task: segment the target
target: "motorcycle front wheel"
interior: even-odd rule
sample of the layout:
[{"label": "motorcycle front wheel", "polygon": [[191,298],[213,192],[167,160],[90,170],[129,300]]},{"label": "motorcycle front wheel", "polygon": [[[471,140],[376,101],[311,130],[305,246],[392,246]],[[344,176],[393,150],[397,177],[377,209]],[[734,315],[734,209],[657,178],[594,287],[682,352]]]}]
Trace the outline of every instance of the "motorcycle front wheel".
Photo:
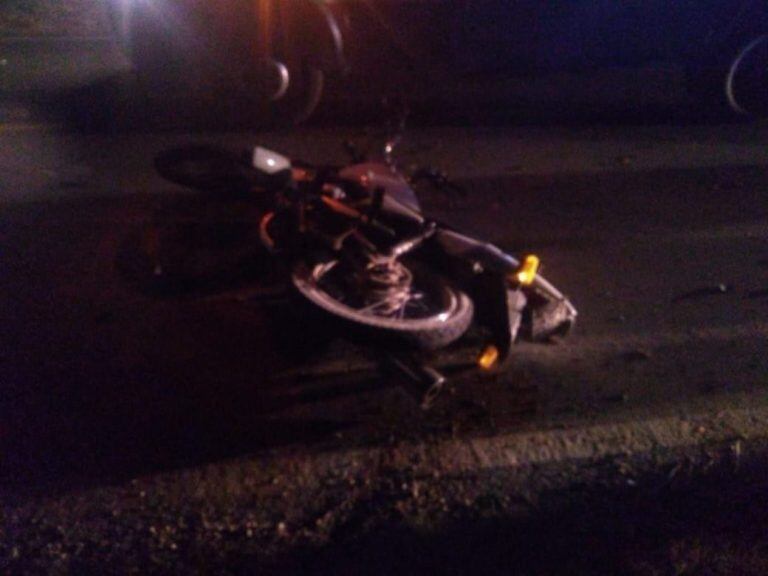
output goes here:
[{"label": "motorcycle front wheel", "polygon": [[337,259],[312,264],[300,263],[293,270],[292,281],[298,292],[310,302],[326,312],[361,329],[372,337],[394,340],[425,350],[439,349],[455,341],[465,333],[472,320],[474,309],[472,301],[465,293],[450,286],[440,278],[417,266],[405,268],[405,273],[410,275],[410,283],[407,289],[402,288],[395,294],[380,290],[372,292],[360,289],[360,283],[350,278],[350,274]]}]

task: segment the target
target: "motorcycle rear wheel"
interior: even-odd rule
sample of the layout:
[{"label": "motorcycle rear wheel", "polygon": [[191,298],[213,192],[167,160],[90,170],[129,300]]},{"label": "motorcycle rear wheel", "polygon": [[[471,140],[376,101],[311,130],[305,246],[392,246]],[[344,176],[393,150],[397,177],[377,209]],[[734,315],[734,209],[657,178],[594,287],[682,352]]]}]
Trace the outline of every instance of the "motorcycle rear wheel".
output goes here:
[{"label": "motorcycle rear wheel", "polygon": [[425,350],[439,349],[455,341],[465,333],[471,323],[474,311],[472,300],[463,292],[452,287],[436,276],[418,267],[412,267],[413,281],[410,294],[405,300],[401,310],[395,312],[383,310],[369,301],[361,301],[358,295],[352,293],[337,260],[329,260],[312,264],[300,263],[293,269],[292,282],[299,293],[311,303],[328,313],[359,328],[372,337],[397,341]]},{"label": "motorcycle rear wheel", "polygon": [[186,146],[165,150],[156,157],[154,163],[157,173],[167,181],[195,190],[211,193],[238,195],[246,195],[254,189],[256,179],[251,170],[240,156],[226,149],[216,146],[203,144]]}]

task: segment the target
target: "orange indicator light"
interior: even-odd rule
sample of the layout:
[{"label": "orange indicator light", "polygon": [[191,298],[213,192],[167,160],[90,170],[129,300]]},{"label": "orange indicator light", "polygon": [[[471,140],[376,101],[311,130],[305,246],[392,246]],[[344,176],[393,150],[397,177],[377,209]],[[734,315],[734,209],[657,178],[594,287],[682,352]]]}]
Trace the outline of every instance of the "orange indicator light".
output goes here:
[{"label": "orange indicator light", "polygon": [[527,286],[533,283],[536,277],[540,263],[540,259],[534,255],[529,255],[524,260],[519,269],[515,275],[515,278],[519,284]]},{"label": "orange indicator light", "polygon": [[479,357],[477,361],[478,366],[483,369],[488,370],[494,367],[498,361],[499,357],[499,352],[497,348],[493,345],[489,345],[484,349],[482,353]]}]

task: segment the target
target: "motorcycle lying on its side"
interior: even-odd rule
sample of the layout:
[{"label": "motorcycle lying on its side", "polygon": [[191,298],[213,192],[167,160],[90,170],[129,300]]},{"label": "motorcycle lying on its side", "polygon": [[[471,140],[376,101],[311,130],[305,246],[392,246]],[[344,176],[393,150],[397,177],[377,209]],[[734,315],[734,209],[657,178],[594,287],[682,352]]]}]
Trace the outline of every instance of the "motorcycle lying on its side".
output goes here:
[{"label": "motorcycle lying on its side", "polygon": [[539,259],[532,255],[519,260],[494,245],[459,232],[423,214],[413,185],[420,178],[435,178],[435,172],[421,171],[407,178],[392,160],[393,141],[387,143],[382,161],[370,161],[355,153],[352,164],[341,167],[316,167],[298,162],[259,146],[240,157],[204,147],[178,150],[159,157],[155,164],[161,175],[174,182],[195,186],[194,178],[182,169],[186,160],[189,165],[207,162],[207,178],[201,182],[209,189],[231,187],[265,191],[271,205],[259,222],[259,238],[270,253],[288,262],[293,287],[304,300],[342,323],[357,337],[378,346],[391,366],[422,387],[422,408],[430,408],[447,379],[429,363],[430,356],[461,338],[473,324],[488,336],[477,357],[478,369],[493,370],[505,365],[515,340],[522,339],[540,341],[570,332],[578,313],[569,300],[539,273]]}]

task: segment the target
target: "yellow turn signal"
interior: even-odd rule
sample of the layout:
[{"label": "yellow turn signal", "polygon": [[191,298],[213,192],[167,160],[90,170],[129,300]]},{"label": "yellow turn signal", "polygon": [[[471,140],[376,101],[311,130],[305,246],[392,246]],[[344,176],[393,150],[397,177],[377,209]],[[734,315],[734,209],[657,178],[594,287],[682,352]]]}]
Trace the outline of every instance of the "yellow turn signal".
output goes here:
[{"label": "yellow turn signal", "polygon": [[492,345],[488,345],[483,351],[479,357],[477,361],[478,366],[482,369],[489,370],[495,366],[499,359],[499,351],[496,347]]},{"label": "yellow turn signal", "polygon": [[531,285],[535,280],[540,264],[540,259],[534,255],[529,255],[524,260],[519,269],[515,274],[515,278],[519,284],[526,286]]}]

